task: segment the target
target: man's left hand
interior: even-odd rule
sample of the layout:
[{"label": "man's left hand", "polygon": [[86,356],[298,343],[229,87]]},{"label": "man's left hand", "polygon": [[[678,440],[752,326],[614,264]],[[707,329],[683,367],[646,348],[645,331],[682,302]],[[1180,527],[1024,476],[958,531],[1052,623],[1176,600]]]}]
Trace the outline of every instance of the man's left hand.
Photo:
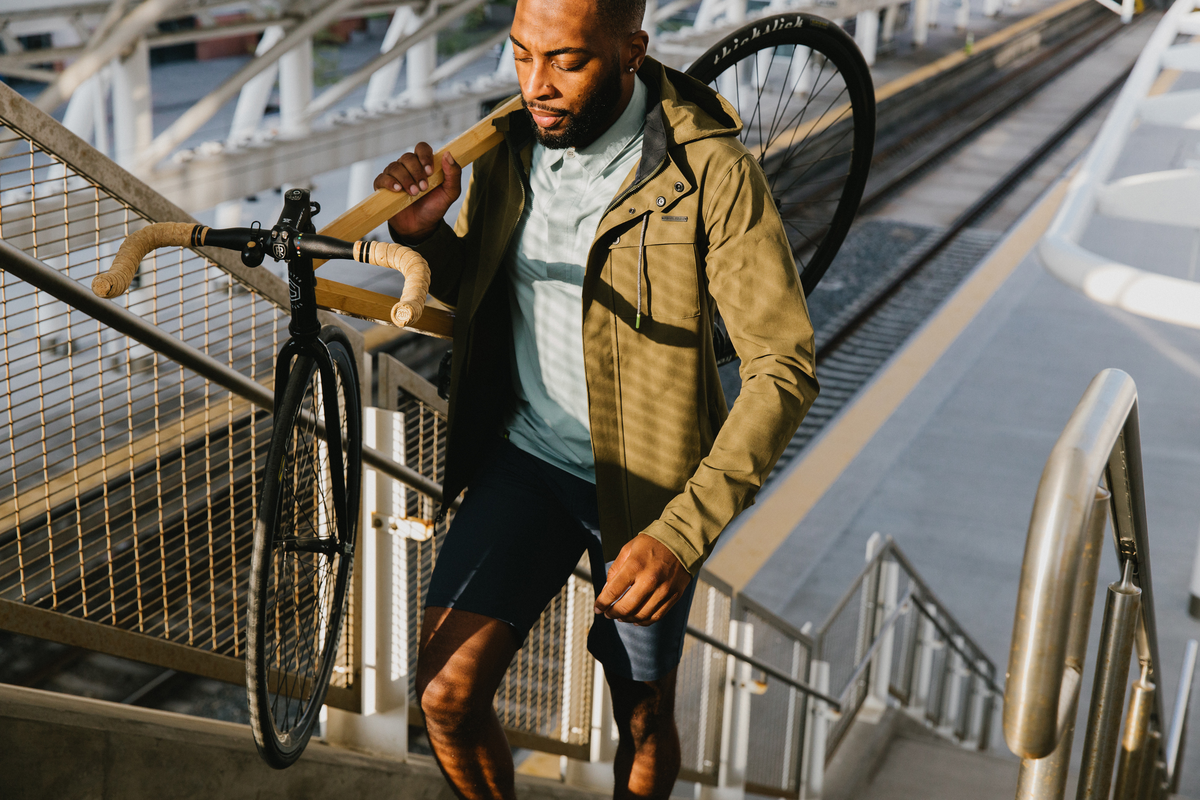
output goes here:
[{"label": "man's left hand", "polygon": [[662,543],[648,535],[640,534],[622,548],[608,573],[606,586],[595,599],[595,612],[612,619],[646,626],[658,621],[680,599],[692,578],[676,556]]}]

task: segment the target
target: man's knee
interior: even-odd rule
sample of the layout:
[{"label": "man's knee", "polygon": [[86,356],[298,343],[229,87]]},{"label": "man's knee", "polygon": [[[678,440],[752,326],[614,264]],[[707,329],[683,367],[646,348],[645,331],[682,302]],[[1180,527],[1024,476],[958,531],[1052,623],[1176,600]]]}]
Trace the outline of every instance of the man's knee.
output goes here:
[{"label": "man's knee", "polygon": [[503,623],[476,615],[460,613],[446,614],[444,609],[427,611],[417,669],[416,688],[418,702],[429,724],[441,730],[454,730],[460,728],[478,715],[489,713],[496,685],[501,678],[515,648],[511,633]]},{"label": "man's knee", "polygon": [[635,746],[665,734],[675,736],[674,704],[675,700],[675,676],[672,674],[663,680],[642,682],[619,679],[610,682],[613,698],[615,720],[623,736],[629,736]]},{"label": "man's knee", "polygon": [[427,724],[433,725],[442,730],[454,730],[462,727],[482,708],[491,707],[492,698],[479,696],[487,692],[469,674],[444,667],[440,670],[430,672],[417,667],[417,697]]}]

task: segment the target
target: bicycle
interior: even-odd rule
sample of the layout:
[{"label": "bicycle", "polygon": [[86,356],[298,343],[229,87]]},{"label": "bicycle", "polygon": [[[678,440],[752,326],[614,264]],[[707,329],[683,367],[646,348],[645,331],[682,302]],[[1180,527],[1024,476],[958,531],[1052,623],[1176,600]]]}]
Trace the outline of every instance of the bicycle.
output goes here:
[{"label": "bicycle", "polygon": [[875,139],[875,97],[870,71],[852,37],[831,21],[798,11],[765,17],[744,26],[714,45],[692,63],[687,74],[711,86],[735,106],[744,123],[739,138],[758,159],[770,183],[772,194],[789,235],[806,295],[811,293],[827,270],[849,231],[867,182]]},{"label": "bicycle", "polygon": [[429,282],[428,264],[415,252],[396,244],[349,242],[317,234],[311,220],[319,210],[305,189],[288,190],[278,222],[269,230],[260,227],[219,229],[185,223],[155,223],[126,237],[109,271],[92,282],[95,294],[112,298],[126,291],[143,257],[160,246],[212,246],[239,251],[246,267],[259,267],[267,255],[288,264],[291,315],[289,338],[280,349],[276,364],[272,435],[264,471],[262,500],[257,511],[251,567],[246,646],[246,682],[254,740],[264,760],[274,768],[289,767],[303,752],[319,716],[339,648],[358,525],[362,468],[362,414],[358,372],[350,343],[339,327],[319,324],[313,259],[350,259],[396,269],[405,275],[405,289],[389,315],[399,325],[421,317]]}]

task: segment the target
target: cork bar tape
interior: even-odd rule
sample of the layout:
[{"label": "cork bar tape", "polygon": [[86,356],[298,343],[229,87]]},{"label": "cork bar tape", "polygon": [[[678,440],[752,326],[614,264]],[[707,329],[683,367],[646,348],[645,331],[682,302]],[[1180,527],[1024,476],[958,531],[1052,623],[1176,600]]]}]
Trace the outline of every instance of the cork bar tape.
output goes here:
[{"label": "cork bar tape", "polygon": [[127,236],[115,256],[111,267],[92,281],[92,291],[100,298],[113,298],[123,294],[128,288],[142,259],[153,250],[161,247],[202,245],[207,228],[193,223],[154,223]]},{"label": "cork bar tape", "polygon": [[430,281],[430,271],[427,261],[413,250],[396,243],[368,242],[354,242],[354,258],[359,261],[397,270],[404,276],[405,282],[401,297],[391,310],[391,320],[397,327],[405,327],[418,319],[423,312]]}]

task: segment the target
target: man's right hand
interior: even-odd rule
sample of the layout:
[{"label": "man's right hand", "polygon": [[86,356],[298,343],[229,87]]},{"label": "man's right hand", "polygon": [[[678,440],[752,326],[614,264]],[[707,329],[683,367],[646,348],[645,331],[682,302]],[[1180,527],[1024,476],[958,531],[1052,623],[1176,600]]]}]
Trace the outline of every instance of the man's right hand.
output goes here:
[{"label": "man's right hand", "polygon": [[[392,217],[389,222],[394,231],[403,239],[415,243],[432,235],[449,208],[461,194],[461,168],[448,151],[443,156],[441,165],[444,176],[442,184]],[[427,178],[434,173],[434,152],[429,144],[421,141],[413,152],[407,153],[387,166],[374,182],[374,188],[407,193],[414,196],[428,188]]]}]

